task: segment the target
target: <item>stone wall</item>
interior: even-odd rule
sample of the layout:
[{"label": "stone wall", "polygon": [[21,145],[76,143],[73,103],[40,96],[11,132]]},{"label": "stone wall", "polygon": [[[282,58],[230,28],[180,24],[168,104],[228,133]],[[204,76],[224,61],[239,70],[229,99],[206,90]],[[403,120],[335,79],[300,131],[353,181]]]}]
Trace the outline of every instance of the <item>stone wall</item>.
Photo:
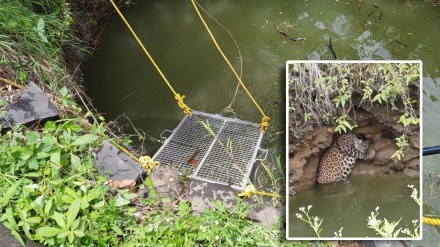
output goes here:
[{"label": "stone wall", "polygon": [[[419,126],[412,126],[408,129],[407,134],[409,144],[404,153],[405,157],[401,160],[391,157],[397,149],[394,139],[402,134],[404,130],[403,125],[398,122],[399,116],[385,106],[360,108],[351,113],[351,117],[358,126],[352,132],[365,135],[370,141],[370,145],[367,151],[366,159],[357,161],[353,171],[352,176],[360,174],[376,175],[377,174],[393,174],[398,173],[407,176],[415,177],[420,176],[419,151],[420,145],[419,141],[420,137]],[[312,123],[299,128],[300,138],[289,138],[289,194],[294,194],[303,188],[314,184],[320,158],[327,148],[331,145],[334,133],[331,126],[320,126]]]}]

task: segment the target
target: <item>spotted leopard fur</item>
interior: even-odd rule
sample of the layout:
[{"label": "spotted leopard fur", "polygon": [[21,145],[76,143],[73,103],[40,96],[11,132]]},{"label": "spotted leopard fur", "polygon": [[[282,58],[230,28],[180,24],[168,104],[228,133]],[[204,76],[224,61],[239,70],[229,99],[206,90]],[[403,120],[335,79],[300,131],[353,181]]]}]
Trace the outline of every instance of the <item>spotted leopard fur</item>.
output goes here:
[{"label": "spotted leopard fur", "polygon": [[317,177],[317,182],[321,184],[331,183],[346,180],[351,173],[357,159],[361,159],[365,157],[366,152],[369,145],[369,141],[363,134],[356,134],[348,133],[340,136],[335,140],[333,142],[323,155],[320,161]]}]

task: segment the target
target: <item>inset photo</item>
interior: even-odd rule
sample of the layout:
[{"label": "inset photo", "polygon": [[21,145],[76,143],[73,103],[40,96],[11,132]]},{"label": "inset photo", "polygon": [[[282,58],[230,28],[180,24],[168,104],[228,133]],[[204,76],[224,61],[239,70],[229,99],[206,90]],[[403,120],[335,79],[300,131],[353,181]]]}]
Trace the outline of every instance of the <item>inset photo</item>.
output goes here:
[{"label": "inset photo", "polygon": [[287,129],[288,137],[286,141],[287,178],[286,201],[286,232],[288,240],[332,240],[387,239],[418,240],[422,238],[421,220],[422,212],[421,177],[422,173],[420,144],[421,140],[421,99],[422,85],[421,81],[422,65],[421,61],[288,61],[286,65],[287,99]]}]

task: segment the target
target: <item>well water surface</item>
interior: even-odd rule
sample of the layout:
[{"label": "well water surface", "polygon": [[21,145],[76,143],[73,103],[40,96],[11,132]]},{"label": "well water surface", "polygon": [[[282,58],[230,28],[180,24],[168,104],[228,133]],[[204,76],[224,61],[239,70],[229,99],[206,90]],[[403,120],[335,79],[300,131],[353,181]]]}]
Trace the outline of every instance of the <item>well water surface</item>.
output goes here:
[{"label": "well water surface", "polygon": [[[426,117],[424,123],[425,132],[430,134],[424,138],[424,146],[438,144],[440,110],[437,106],[440,95],[440,70],[438,64],[440,60],[440,49],[438,45],[440,38],[440,9],[422,1],[318,1],[275,0],[271,1],[226,0],[222,1],[201,1],[202,6],[234,35],[239,45],[243,60],[243,79],[257,100],[272,119],[270,129],[264,142],[273,155],[283,157],[284,103],[284,69],[286,60],[331,59],[332,55],[326,46],[330,37],[338,59],[419,59],[423,61],[424,77],[424,113]],[[219,55],[195,13],[189,1],[155,1],[140,1],[135,5],[124,10],[125,15],[178,92],[186,95],[186,104],[195,109],[211,113],[220,113],[232,100],[237,82]],[[84,83],[98,110],[104,113],[108,121],[124,114],[129,117],[133,125],[155,138],[165,129],[174,129],[183,116],[172,95],[119,18],[115,17],[107,26],[103,34],[100,48],[90,62],[84,66]],[[365,180],[366,185],[362,187],[364,193],[375,197],[364,197],[362,202],[374,207],[381,200],[391,197],[390,191],[401,192],[403,196],[408,197],[406,184],[401,184],[399,178],[388,177],[376,182],[401,185],[395,187],[377,186]],[[240,66],[238,53],[234,43],[223,29],[205,16],[219,42],[237,70]],[[241,89],[233,107],[238,118],[256,122],[260,122],[260,115]],[[425,171],[432,171],[434,179],[438,179],[439,169],[434,156],[427,164]],[[293,37],[305,37],[305,41],[290,41],[276,32],[273,23]],[[318,201],[326,195],[315,191],[314,213],[321,216],[326,212],[326,208],[318,209]],[[400,203],[384,203],[381,215],[388,217],[386,213],[402,207]],[[356,229],[355,222],[361,222],[365,227],[364,217],[359,217],[359,221],[344,221],[344,229]],[[148,154],[152,155],[159,146],[156,142],[147,143]],[[440,204],[434,200],[426,200],[434,212],[440,211]],[[332,232],[339,229],[341,222],[335,221],[325,226]],[[414,211],[409,207],[407,212],[401,212],[400,216],[411,215]],[[301,202],[301,197],[301,193],[293,198]],[[362,206],[366,211],[370,212],[370,207]]]},{"label": "well water surface", "polygon": [[[306,223],[297,218],[296,213],[301,213],[298,208],[312,206],[309,215],[323,219],[321,237],[334,237],[334,232],[337,232],[343,226],[342,237],[362,238],[369,237],[378,237],[375,232],[367,227],[367,219],[376,208],[379,207],[379,211],[378,219],[386,218],[390,221],[397,221],[401,218],[400,225],[413,230],[412,220],[419,220],[420,214],[419,206],[415,202],[410,196],[413,191],[406,185],[412,185],[416,186],[420,183],[418,178],[408,178],[396,175],[390,176],[379,176],[375,177],[363,175],[364,176],[352,176],[348,182],[339,183],[323,186],[316,185],[307,189],[301,191],[295,196],[289,198],[289,218],[290,224],[289,237],[316,237],[312,228]],[[306,218],[304,214],[301,215]]]}]

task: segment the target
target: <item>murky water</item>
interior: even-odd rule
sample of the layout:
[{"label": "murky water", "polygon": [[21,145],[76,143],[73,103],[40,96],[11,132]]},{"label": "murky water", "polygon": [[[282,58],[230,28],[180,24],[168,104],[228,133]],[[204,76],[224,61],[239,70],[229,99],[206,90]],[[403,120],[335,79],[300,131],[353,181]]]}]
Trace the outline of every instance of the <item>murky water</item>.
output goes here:
[{"label": "murky water", "polygon": [[289,234],[290,237],[316,237],[312,228],[306,223],[296,217],[296,213],[301,213],[298,208],[312,206],[309,215],[323,219],[321,237],[334,237],[334,234],[343,226],[342,237],[378,237],[373,230],[367,227],[367,219],[377,206],[379,214],[378,219],[385,218],[390,221],[397,221],[402,218],[400,225],[413,229],[412,220],[418,220],[420,216],[419,206],[415,202],[410,196],[413,191],[406,185],[419,185],[419,179],[415,178],[408,178],[395,175],[393,176],[352,176],[348,182],[344,183],[338,183],[320,187],[317,185],[301,191],[297,196],[289,198],[289,209],[290,213],[289,218],[290,225]]},{"label": "murky water", "polygon": [[[342,1],[296,1],[292,0],[258,1],[243,0],[239,1],[226,0],[222,1],[200,1],[203,7],[232,33],[239,44],[243,60],[243,79],[273,121],[265,143],[274,155],[283,155],[284,110],[284,71],[285,61],[291,59],[328,59],[332,56],[326,45],[331,36],[337,59],[421,59],[423,63],[425,88],[424,114],[429,117],[424,120],[425,133],[431,133],[424,141],[424,146],[440,144],[438,140],[439,130],[436,126],[440,116],[437,101],[440,97],[440,71],[438,63],[440,59],[440,49],[438,45],[440,38],[440,9],[422,1]],[[178,92],[187,96],[186,102],[191,108],[212,113],[220,113],[232,100],[237,82],[217,52],[194,11],[189,1],[156,1],[139,1],[136,5],[124,10],[126,16]],[[120,20],[116,16],[108,25],[102,36],[101,47],[94,58],[84,68],[85,75],[84,82],[99,111],[104,113],[109,121],[125,113],[136,127],[157,139],[162,129],[174,129],[183,116],[172,95]],[[233,42],[224,30],[206,17],[214,33],[225,52],[236,68],[240,68],[238,53]],[[239,118],[259,122],[261,117],[243,91],[239,91],[238,97],[233,107]],[[363,186],[364,193],[387,198],[391,195],[384,186]],[[273,23],[293,37],[306,37],[305,41],[290,41],[276,32]],[[428,163],[426,171],[432,169],[435,180],[440,172],[434,157]],[[363,202],[375,207],[376,199],[365,197]],[[147,148],[152,156],[157,146],[147,142]],[[440,211],[440,205],[431,200],[426,200],[434,209]],[[396,205],[388,204],[383,206],[383,215]],[[341,224],[337,222],[327,227],[333,231]],[[315,208],[316,215],[321,215],[327,210]],[[401,180],[390,178],[389,186]],[[317,206],[322,197],[317,197],[315,202],[309,202]],[[344,229],[352,228],[351,222],[346,222]],[[362,206],[368,213],[371,208]]]}]

